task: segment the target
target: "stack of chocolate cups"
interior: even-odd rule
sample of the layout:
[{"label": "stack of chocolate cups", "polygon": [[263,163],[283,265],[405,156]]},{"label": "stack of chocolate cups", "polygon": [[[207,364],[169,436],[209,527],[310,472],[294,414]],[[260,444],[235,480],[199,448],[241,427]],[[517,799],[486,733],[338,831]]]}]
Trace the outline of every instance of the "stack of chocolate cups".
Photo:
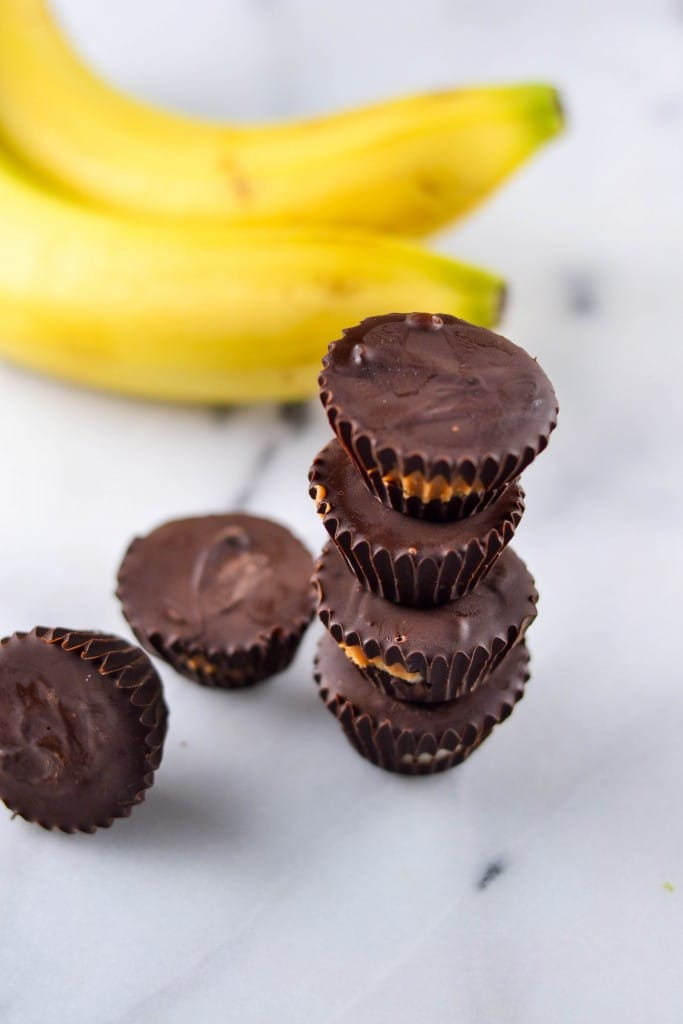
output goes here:
[{"label": "stack of chocolate cups", "polygon": [[552,385],[536,361],[505,338],[446,314],[412,313],[369,317],[330,345],[319,381],[321,399],[336,437],[317,455],[310,472],[310,493],[330,537],[315,571],[319,617],[328,630],[317,650],[315,673],[321,696],[358,752],[382,768],[407,774],[428,774],[458,765],[511,713],[529,678],[525,632],[536,616],[537,592],[524,562],[508,546],[525,508],[518,476],[546,446],[559,411]]}]

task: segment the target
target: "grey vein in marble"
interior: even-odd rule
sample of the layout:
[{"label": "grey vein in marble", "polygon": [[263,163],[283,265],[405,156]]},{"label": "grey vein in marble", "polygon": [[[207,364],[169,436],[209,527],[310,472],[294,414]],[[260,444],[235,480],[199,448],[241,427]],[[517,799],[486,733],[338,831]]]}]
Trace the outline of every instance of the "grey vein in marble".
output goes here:
[{"label": "grey vein in marble", "polygon": [[477,890],[484,890],[488,888],[490,884],[503,874],[507,867],[506,863],[501,859],[497,859],[488,863],[478,880],[477,885]]}]

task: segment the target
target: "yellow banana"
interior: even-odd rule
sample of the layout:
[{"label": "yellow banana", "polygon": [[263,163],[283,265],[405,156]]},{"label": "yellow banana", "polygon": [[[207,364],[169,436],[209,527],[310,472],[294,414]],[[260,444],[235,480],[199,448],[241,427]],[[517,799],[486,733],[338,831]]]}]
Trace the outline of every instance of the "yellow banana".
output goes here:
[{"label": "yellow banana", "polygon": [[218,221],[239,225],[268,222],[326,223],[407,235],[425,235],[471,209],[560,128],[562,117],[555,89],[538,84],[454,90],[399,99],[311,120],[255,126],[224,125],[175,116],[139,103],[103,83],[80,61],[56,27],[45,0],[0,0],[0,132],[20,157],[71,194],[96,205],[149,217]]},{"label": "yellow banana", "polygon": [[191,402],[226,402],[300,398],[315,392],[319,362],[329,340],[361,317],[394,309],[444,310],[487,325],[495,323],[503,293],[500,279],[397,239],[327,227],[215,228],[170,224],[140,224],[75,204],[36,187],[0,150],[0,356],[83,384],[153,398]]}]

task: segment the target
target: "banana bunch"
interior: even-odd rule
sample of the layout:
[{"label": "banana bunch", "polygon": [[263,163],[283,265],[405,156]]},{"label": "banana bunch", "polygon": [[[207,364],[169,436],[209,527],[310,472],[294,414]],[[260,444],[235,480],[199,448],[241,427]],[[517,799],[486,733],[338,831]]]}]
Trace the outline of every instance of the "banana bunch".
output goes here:
[{"label": "banana bunch", "polygon": [[497,276],[432,253],[400,236],[419,236],[444,225],[479,202],[543,142],[560,130],[562,118],[555,90],[543,85],[481,88],[422,95],[308,121],[249,127],[222,125],[170,115],[132,100],[101,82],[78,59],[58,31],[45,0],[0,0],[0,356],[88,385],[165,400],[216,402],[303,398],[313,392],[324,345],[348,323],[392,309],[441,309],[485,325],[496,324],[504,288]]}]

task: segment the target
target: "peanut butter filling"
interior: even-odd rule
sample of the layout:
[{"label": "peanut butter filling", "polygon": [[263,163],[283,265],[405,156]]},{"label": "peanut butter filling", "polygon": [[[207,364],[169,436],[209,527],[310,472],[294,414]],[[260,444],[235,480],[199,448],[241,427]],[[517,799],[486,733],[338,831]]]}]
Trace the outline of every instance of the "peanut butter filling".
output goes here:
[{"label": "peanut butter filling", "polygon": [[325,501],[327,494],[327,490],[322,484],[316,484],[313,499],[315,503],[317,513],[322,519],[330,510],[329,502]]},{"label": "peanut butter filling", "polygon": [[390,666],[378,656],[369,659],[360,645],[348,645],[341,642],[339,645],[346,655],[358,668],[363,669],[371,666],[403,681],[410,684],[422,683],[424,679],[420,673],[410,672],[398,662]]},{"label": "peanut butter filling", "polygon": [[486,488],[478,478],[470,485],[461,477],[456,477],[454,481],[449,481],[440,474],[431,479],[427,480],[422,472],[416,471],[402,477],[395,469],[382,476],[385,486],[394,485],[400,487],[405,498],[417,497],[426,503],[435,500],[447,502],[456,497],[465,497],[472,493],[484,493]]},{"label": "peanut butter filling", "polygon": [[188,657],[186,661],[187,666],[193,671],[200,671],[208,675],[216,674],[216,667],[203,655],[193,655],[195,656]]},{"label": "peanut butter filling", "polygon": [[400,763],[407,765],[426,765],[432,763],[438,763],[446,760],[455,755],[456,751],[446,748],[438,748],[434,754],[423,752],[416,755],[407,753],[401,756]]}]

